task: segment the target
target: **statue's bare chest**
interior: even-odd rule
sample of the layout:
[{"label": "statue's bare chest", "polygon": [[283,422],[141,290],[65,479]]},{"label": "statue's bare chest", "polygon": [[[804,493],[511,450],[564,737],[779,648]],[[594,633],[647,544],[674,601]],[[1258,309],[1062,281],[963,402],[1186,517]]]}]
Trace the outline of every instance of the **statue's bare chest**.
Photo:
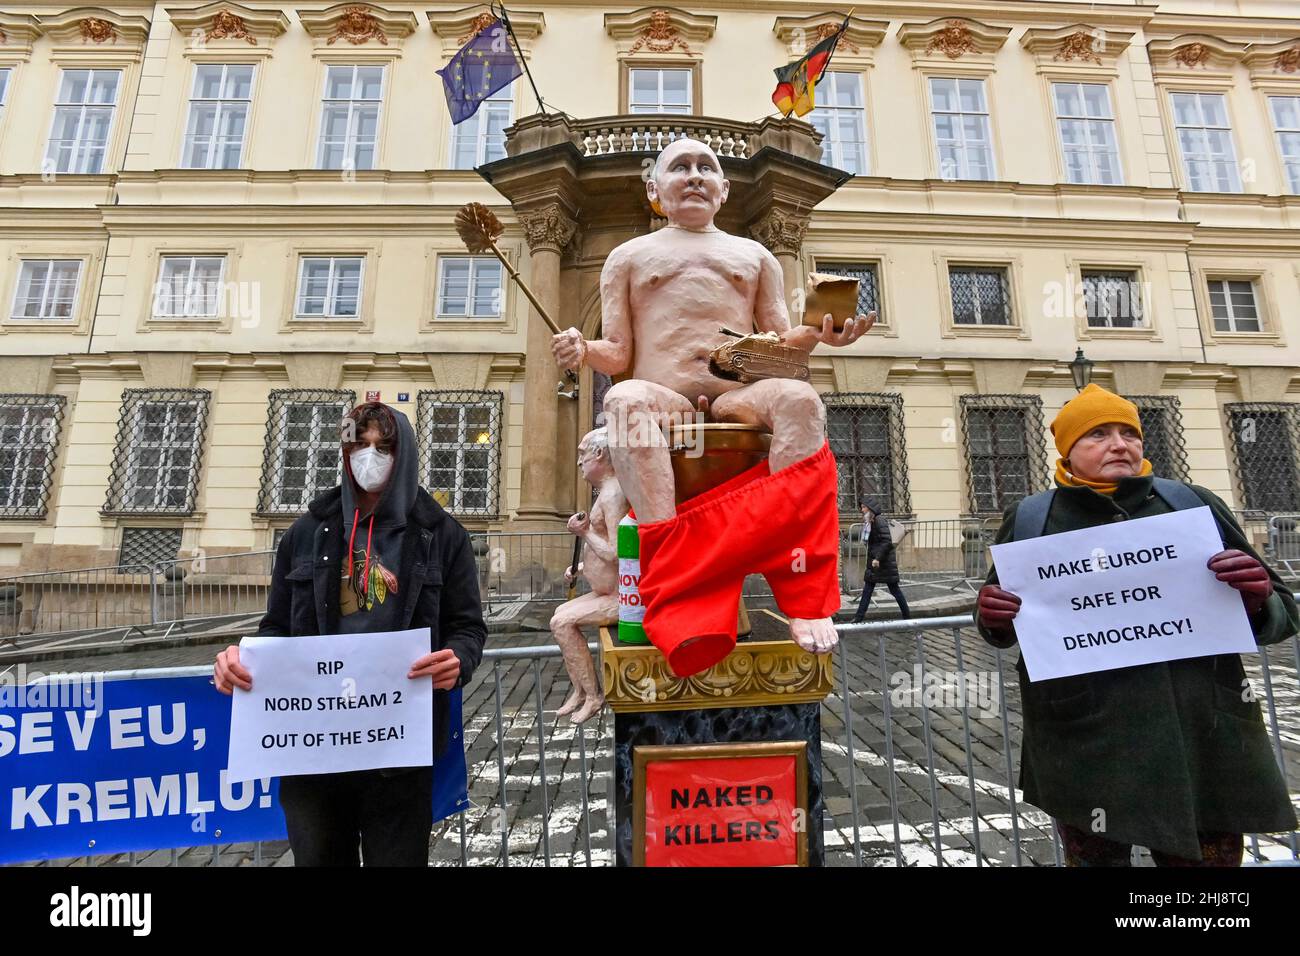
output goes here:
[{"label": "statue's bare chest", "polygon": [[721,291],[728,288],[744,295],[752,294],[757,287],[761,268],[759,257],[745,245],[718,242],[706,244],[662,247],[650,250],[636,263],[632,272],[631,283],[633,295],[653,296],[659,291],[687,286],[694,287],[703,286],[714,287]]}]

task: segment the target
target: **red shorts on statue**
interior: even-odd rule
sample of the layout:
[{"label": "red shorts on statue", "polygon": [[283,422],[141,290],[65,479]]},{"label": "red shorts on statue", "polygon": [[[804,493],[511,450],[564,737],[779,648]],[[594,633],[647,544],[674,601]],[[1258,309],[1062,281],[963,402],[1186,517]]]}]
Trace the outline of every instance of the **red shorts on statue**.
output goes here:
[{"label": "red shorts on statue", "polygon": [[762,573],[768,581],[781,611],[790,618],[815,619],[832,616],[841,606],[837,564],[839,539],[836,466],[828,442],[818,452],[773,474],[765,460],[718,487],[682,503],[672,519],[639,525],[641,575],[639,589],[646,610],[643,625],[650,641],[663,652],[674,674],[684,677],[704,670],[724,659],[736,644],[737,608],[746,574]]}]

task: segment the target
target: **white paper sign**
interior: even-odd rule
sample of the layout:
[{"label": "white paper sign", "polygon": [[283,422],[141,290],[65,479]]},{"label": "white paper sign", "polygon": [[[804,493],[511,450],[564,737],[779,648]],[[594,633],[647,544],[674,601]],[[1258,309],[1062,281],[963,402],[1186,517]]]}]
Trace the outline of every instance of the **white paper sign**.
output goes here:
[{"label": "white paper sign", "polygon": [[1035,681],[1149,663],[1225,653],[1253,652],[1257,648],[1239,592],[1218,580],[1205,564],[1224,547],[1209,506],[990,546],[1001,587],[1023,599],[1015,621],[1015,630],[1030,679]]},{"label": "white paper sign", "polygon": [[430,651],[430,629],[423,628],[397,632],[350,634],[304,637],[244,637],[240,643],[240,660],[252,676],[252,691],[234,690],[227,776],[238,781],[277,776],[432,765],[432,678],[407,678],[412,663]]}]

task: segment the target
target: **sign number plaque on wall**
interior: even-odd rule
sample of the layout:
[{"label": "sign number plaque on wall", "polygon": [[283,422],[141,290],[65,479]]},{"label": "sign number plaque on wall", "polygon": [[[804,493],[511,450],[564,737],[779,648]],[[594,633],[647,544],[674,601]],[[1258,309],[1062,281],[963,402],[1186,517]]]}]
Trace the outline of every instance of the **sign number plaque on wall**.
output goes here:
[{"label": "sign number plaque on wall", "polygon": [[805,741],[670,746],[635,746],[633,753],[633,861],[637,866],[807,866],[807,746]]}]

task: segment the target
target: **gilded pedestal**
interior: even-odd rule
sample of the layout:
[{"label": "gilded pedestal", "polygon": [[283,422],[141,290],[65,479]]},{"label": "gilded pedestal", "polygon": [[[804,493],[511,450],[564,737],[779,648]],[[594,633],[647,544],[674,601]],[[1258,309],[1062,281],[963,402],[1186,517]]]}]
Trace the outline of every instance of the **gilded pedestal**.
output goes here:
[{"label": "gilded pedestal", "polygon": [[[707,671],[683,679],[675,676],[656,647],[619,645],[605,628],[601,630],[603,692],[615,716],[615,768],[616,856],[618,865],[633,865],[634,748],[641,746],[676,746],[777,741],[806,743],[807,863],[820,866],[824,858],[821,828],[823,810],[820,746],[820,706],[833,684],[832,656],[810,654],[788,639],[759,639],[740,643],[727,658]],[[755,636],[784,630],[771,611],[752,612],[756,621]]]}]

